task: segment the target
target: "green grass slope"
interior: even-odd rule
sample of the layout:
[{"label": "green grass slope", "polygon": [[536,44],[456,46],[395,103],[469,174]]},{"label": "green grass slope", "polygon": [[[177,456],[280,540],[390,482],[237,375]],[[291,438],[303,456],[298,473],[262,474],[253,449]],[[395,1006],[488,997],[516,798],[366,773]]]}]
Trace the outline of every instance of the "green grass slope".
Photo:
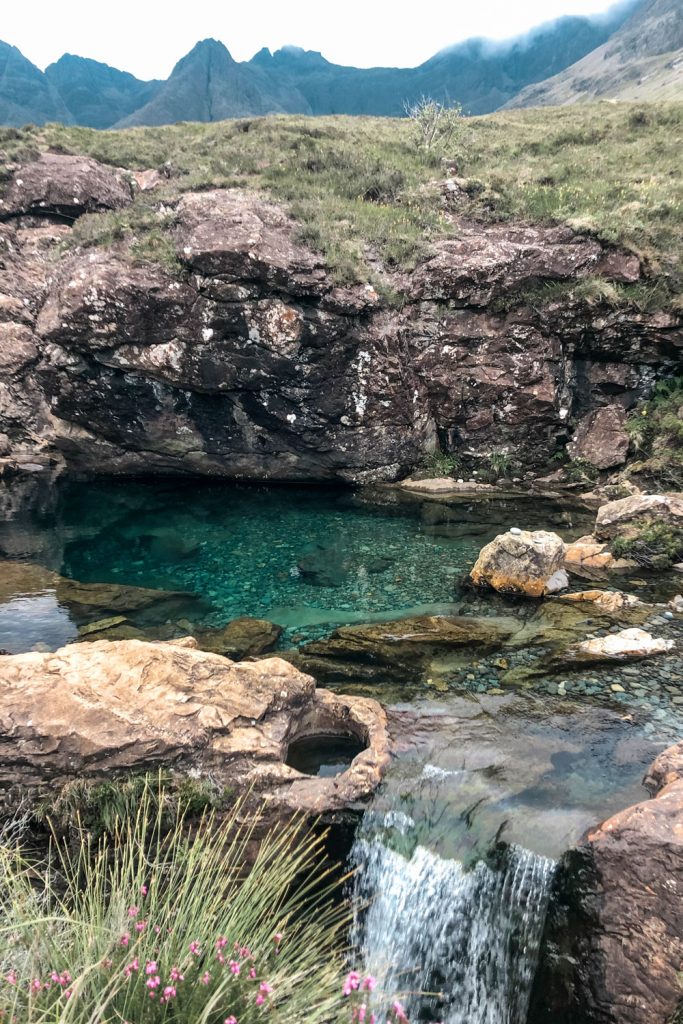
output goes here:
[{"label": "green grass slope", "polygon": [[[170,201],[185,190],[235,186],[260,191],[289,206],[303,240],[326,255],[341,281],[371,280],[379,267],[388,272],[411,269],[432,240],[456,233],[458,216],[501,222],[515,220],[538,224],[567,223],[577,230],[636,252],[644,262],[649,280],[630,296],[659,305],[680,305],[683,288],[683,188],[680,157],[683,132],[683,104],[619,105],[599,104],[502,112],[465,121],[459,136],[441,153],[427,153],[417,146],[410,121],[397,119],[274,117],[206,124],[191,123],[105,132],[63,125],[0,130],[0,187],[14,165],[45,149],[88,154],[106,163],[131,169],[164,168],[169,177],[163,189],[141,194],[131,209],[116,213],[83,217],[76,223],[75,238],[86,245],[126,238],[141,252],[164,254],[163,232],[156,210],[161,200]],[[444,198],[443,182],[454,173],[461,180],[463,197],[455,210]]]}]

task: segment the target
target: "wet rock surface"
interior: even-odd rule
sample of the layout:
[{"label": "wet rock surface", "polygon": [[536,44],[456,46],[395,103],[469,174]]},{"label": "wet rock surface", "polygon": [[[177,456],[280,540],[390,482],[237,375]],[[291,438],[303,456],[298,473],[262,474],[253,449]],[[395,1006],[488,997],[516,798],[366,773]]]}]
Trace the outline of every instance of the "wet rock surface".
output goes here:
[{"label": "wet rock surface", "polygon": [[[0,240],[4,272],[0,295],[0,321],[7,324],[10,365],[0,387],[0,430],[14,461],[56,458],[85,473],[183,473],[260,479],[393,480],[405,475],[437,447],[459,450],[473,464],[500,450],[526,468],[546,467],[551,456],[592,414],[600,424],[618,404],[628,409],[650,388],[653,377],[673,370],[682,327],[675,315],[569,303],[528,307],[523,288],[540,280],[566,280],[588,274],[632,282],[641,274],[636,257],[604,249],[594,240],[567,230],[457,224],[458,238],[440,243],[411,279],[401,311],[389,307],[369,284],[339,288],[318,256],[301,246],[285,210],[235,188],[186,194],[175,204],[171,233],[179,268],[175,274],[149,263],[134,262],[124,246],[65,248],[71,228],[34,213],[70,220],[82,213],[125,206],[132,198],[131,182],[116,170],[86,158],[48,154],[18,170],[5,195]],[[505,298],[505,313],[486,308],[492,298]]]},{"label": "wet rock surface", "polygon": [[683,903],[679,897],[683,883],[683,781],[680,743],[660,754],[645,777],[655,797],[621,811],[588,833],[586,840],[564,858],[555,882],[555,893],[546,930],[544,953],[530,1020],[533,1024],[568,1024],[579,1019],[589,1024],[665,1024],[674,1019],[681,1002],[679,967],[683,953]]},{"label": "wet rock surface", "polygon": [[[0,714],[0,783],[6,791],[17,785],[29,792],[56,786],[84,776],[93,780],[128,772],[142,772],[168,766],[200,778],[209,776],[220,784],[246,790],[252,787],[277,807],[320,813],[340,809],[368,796],[378,784],[389,757],[385,714],[375,701],[332,694],[315,688],[315,681],[279,658],[235,665],[223,657],[197,650],[191,637],[177,642],[156,644],[135,640],[72,645],[50,654],[35,653],[3,657],[0,662],[3,702]],[[361,740],[364,748],[346,771],[334,778],[309,778],[284,764],[288,746],[292,738],[319,734],[349,735]]]}]

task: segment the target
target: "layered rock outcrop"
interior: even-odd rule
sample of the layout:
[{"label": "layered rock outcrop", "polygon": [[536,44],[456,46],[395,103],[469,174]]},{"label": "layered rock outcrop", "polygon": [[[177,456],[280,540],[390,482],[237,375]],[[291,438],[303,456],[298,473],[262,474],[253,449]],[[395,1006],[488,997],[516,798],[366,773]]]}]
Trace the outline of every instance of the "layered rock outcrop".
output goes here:
[{"label": "layered rock outcrop", "polygon": [[529,1024],[574,1024],[578,1019],[587,1024],[669,1024],[683,1003],[679,974],[683,952],[683,743],[666,750],[653,764],[645,780],[654,797],[618,813],[589,833],[583,843],[563,859],[555,884],[555,896],[546,930],[545,949]]},{"label": "layered rock outcrop", "polygon": [[[281,811],[298,809],[317,814],[338,810],[372,794],[390,757],[385,713],[374,700],[339,695],[315,688],[315,681],[278,657],[236,665],[223,657],[197,650],[195,640],[189,639],[159,644],[134,640],[71,645],[49,654],[35,653],[0,657],[0,681],[3,697],[0,713],[0,790],[39,790],[82,778],[96,780],[130,772],[154,771],[164,767],[244,791],[252,789]],[[290,742],[311,735],[353,736],[364,747],[345,772],[330,778],[307,777],[284,763]]]},{"label": "layered rock outcrop", "polygon": [[[455,238],[438,244],[410,280],[395,276],[403,308],[389,307],[370,286],[338,287],[320,258],[298,243],[293,222],[280,207],[237,189],[195,193],[158,204],[160,223],[175,251],[175,271],[132,256],[127,246],[75,248],[67,221],[83,212],[121,208],[133,195],[131,178],[92,160],[49,154],[17,171],[5,189],[0,216],[2,371],[0,379],[0,434],[7,435],[2,447],[14,461],[62,460],[84,473],[174,472],[265,479],[392,479],[405,474],[437,446],[456,450],[473,465],[497,451],[534,470],[570,440],[575,427],[604,408],[629,407],[676,363],[683,336],[677,317],[568,302],[529,304],[524,290],[540,281],[570,281],[587,274],[631,282],[641,274],[637,260],[565,229],[453,223]],[[492,299],[509,312],[492,312]]]}]

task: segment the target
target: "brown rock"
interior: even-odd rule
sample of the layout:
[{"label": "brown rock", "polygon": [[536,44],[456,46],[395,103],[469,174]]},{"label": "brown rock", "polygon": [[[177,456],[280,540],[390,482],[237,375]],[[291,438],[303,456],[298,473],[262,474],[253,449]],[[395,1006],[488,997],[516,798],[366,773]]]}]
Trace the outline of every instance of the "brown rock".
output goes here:
[{"label": "brown rock", "polygon": [[226,656],[235,660],[261,655],[273,649],[282,633],[282,627],[268,621],[249,617],[239,617],[221,628],[197,632],[196,638],[199,649]]},{"label": "brown rock", "polygon": [[683,495],[675,493],[649,495],[645,494],[634,495],[602,505],[596,516],[595,535],[601,540],[611,540],[618,536],[628,536],[631,530],[637,531],[641,525],[654,521],[663,521],[683,529]]},{"label": "brown rock", "polygon": [[564,566],[567,571],[575,575],[590,579],[598,579],[604,577],[609,569],[613,568],[615,560],[608,548],[606,542],[599,542],[592,534],[578,539],[567,546],[564,561]]},{"label": "brown rock", "polygon": [[[50,654],[30,654],[2,657],[0,664],[3,703],[0,712],[0,786],[49,787],[86,776],[96,778],[129,771],[144,771],[171,764],[181,771],[210,776],[222,786],[255,787],[277,807],[322,813],[370,796],[389,760],[385,713],[375,701],[316,691],[314,680],[280,658],[234,664],[221,657],[193,649],[187,642],[156,644],[134,640],[71,645]],[[365,747],[346,771],[333,778],[306,777],[284,763],[289,743],[299,735],[354,735]]]},{"label": "brown rock", "polygon": [[654,637],[643,629],[631,628],[581,642],[568,649],[562,660],[584,662],[619,661],[637,660],[671,650],[674,646],[673,640]]},{"label": "brown rock", "polygon": [[636,596],[617,591],[589,590],[563,595],[558,599],[574,603],[581,602],[590,602],[599,608],[611,613],[617,611],[638,606],[643,603]]},{"label": "brown rock", "polygon": [[518,627],[516,620],[500,618],[480,618],[456,616],[419,616],[390,622],[345,626],[334,631],[329,637],[304,645],[297,654],[288,656],[304,671],[315,672],[316,678],[331,682],[420,681],[433,659],[465,647],[494,648],[503,644]]},{"label": "brown rock", "polygon": [[20,168],[14,175],[0,201],[0,215],[7,217],[28,214],[53,214],[69,217],[77,217],[81,214],[125,207],[132,202],[132,189],[127,175],[88,157],[43,153],[39,159]]},{"label": "brown rock", "polygon": [[544,960],[538,993],[539,1011],[532,1019],[555,1024],[573,1024],[577,1020],[615,1024],[666,1024],[674,1019],[681,1002],[680,967],[683,957],[683,828],[683,744],[678,744],[657,757],[645,780],[656,796],[614,815],[588,834],[582,845],[564,857],[557,876],[553,906],[546,931],[549,954]]},{"label": "brown rock", "polygon": [[470,574],[471,578],[476,585],[487,585],[500,592],[522,594],[532,597],[539,597],[557,592],[569,585],[563,567],[566,546],[558,535],[544,531],[524,531],[518,530],[499,535],[482,549],[475,565]]},{"label": "brown rock", "polygon": [[626,415],[624,408],[618,404],[612,404],[598,409],[585,416],[579,423],[574,441],[566,447],[572,459],[584,459],[602,471],[625,463],[629,445],[629,438],[625,429]]}]

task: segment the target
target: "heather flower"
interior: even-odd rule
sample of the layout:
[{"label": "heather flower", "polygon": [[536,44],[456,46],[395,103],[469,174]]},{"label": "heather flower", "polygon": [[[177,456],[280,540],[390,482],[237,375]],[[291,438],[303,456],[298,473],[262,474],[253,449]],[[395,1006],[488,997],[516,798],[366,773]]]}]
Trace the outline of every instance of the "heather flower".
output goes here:
[{"label": "heather flower", "polygon": [[151,977],[147,979],[146,986],[151,990],[158,988],[161,982],[160,976],[158,974]]},{"label": "heather flower", "polygon": [[40,980],[36,978],[31,983],[30,988],[35,992],[39,992],[42,987]]},{"label": "heather flower", "polygon": [[398,1001],[393,1001],[391,1008],[397,1022],[401,1022],[401,1024],[407,1024],[408,1020],[405,1010],[401,1003]]},{"label": "heather flower", "polygon": [[342,989],[344,996],[349,996],[351,992],[358,989],[360,984],[360,975],[355,971],[348,972],[348,974],[344,982],[343,989]]},{"label": "heather flower", "polygon": [[148,893],[148,886],[143,884],[140,890],[141,894],[144,898]]},{"label": "heather flower", "polygon": [[201,977],[199,982],[203,985],[208,985],[210,981],[211,976],[209,971],[205,971]]},{"label": "heather flower", "polygon": [[251,980],[255,980],[257,976],[256,971],[254,967],[251,967],[249,971],[249,977]]},{"label": "heather flower", "polygon": [[229,963],[230,970],[233,975],[238,976],[241,970],[240,964],[236,960],[231,960]]},{"label": "heather flower", "polygon": [[201,948],[200,944],[196,941],[192,941],[189,945],[189,952],[194,955],[197,956],[201,955]]},{"label": "heather flower", "polygon": [[[228,940],[224,936],[221,936],[216,940],[215,947],[218,951],[224,949],[227,944]],[[237,943],[236,946],[237,949]]]},{"label": "heather flower", "polygon": [[184,977],[176,966],[171,968],[170,975],[171,980],[175,982],[180,982],[184,981]]},{"label": "heather flower", "polygon": [[158,971],[158,966],[156,961],[147,961],[145,968],[145,973],[148,975],[156,974]]},{"label": "heather flower", "polygon": [[177,993],[176,986],[168,985],[164,987],[162,997],[164,1001],[168,1001],[173,998],[176,997]]},{"label": "heather flower", "polygon": [[374,991],[376,985],[376,981],[375,977],[371,975],[367,975],[363,980],[360,985],[360,990],[370,992]]},{"label": "heather flower", "polygon": [[147,920],[141,920],[136,922],[135,929],[140,934],[144,932],[147,926]]},{"label": "heather flower", "polygon": [[139,912],[139,908],[136,906],[129,906],[127,913],[129,918],[136,918]]},{"label": "heather flower", "polygon": [[229,1016],[229,1017],[225,1019],[224,1024],[238,1024],[237,1018],[236,1018],[232,1015]]},{"label": "heather flower", "polygon": [[6,974],[5,979],[8,984],[13,985],[17,985],[18,976],[16,971],[12,969]]},{"label": "heather flower", "polygon": [[119,940],[119,944],[123,947],[127,947],[129,943],[130,939],[129,933],[124,933]]}]

